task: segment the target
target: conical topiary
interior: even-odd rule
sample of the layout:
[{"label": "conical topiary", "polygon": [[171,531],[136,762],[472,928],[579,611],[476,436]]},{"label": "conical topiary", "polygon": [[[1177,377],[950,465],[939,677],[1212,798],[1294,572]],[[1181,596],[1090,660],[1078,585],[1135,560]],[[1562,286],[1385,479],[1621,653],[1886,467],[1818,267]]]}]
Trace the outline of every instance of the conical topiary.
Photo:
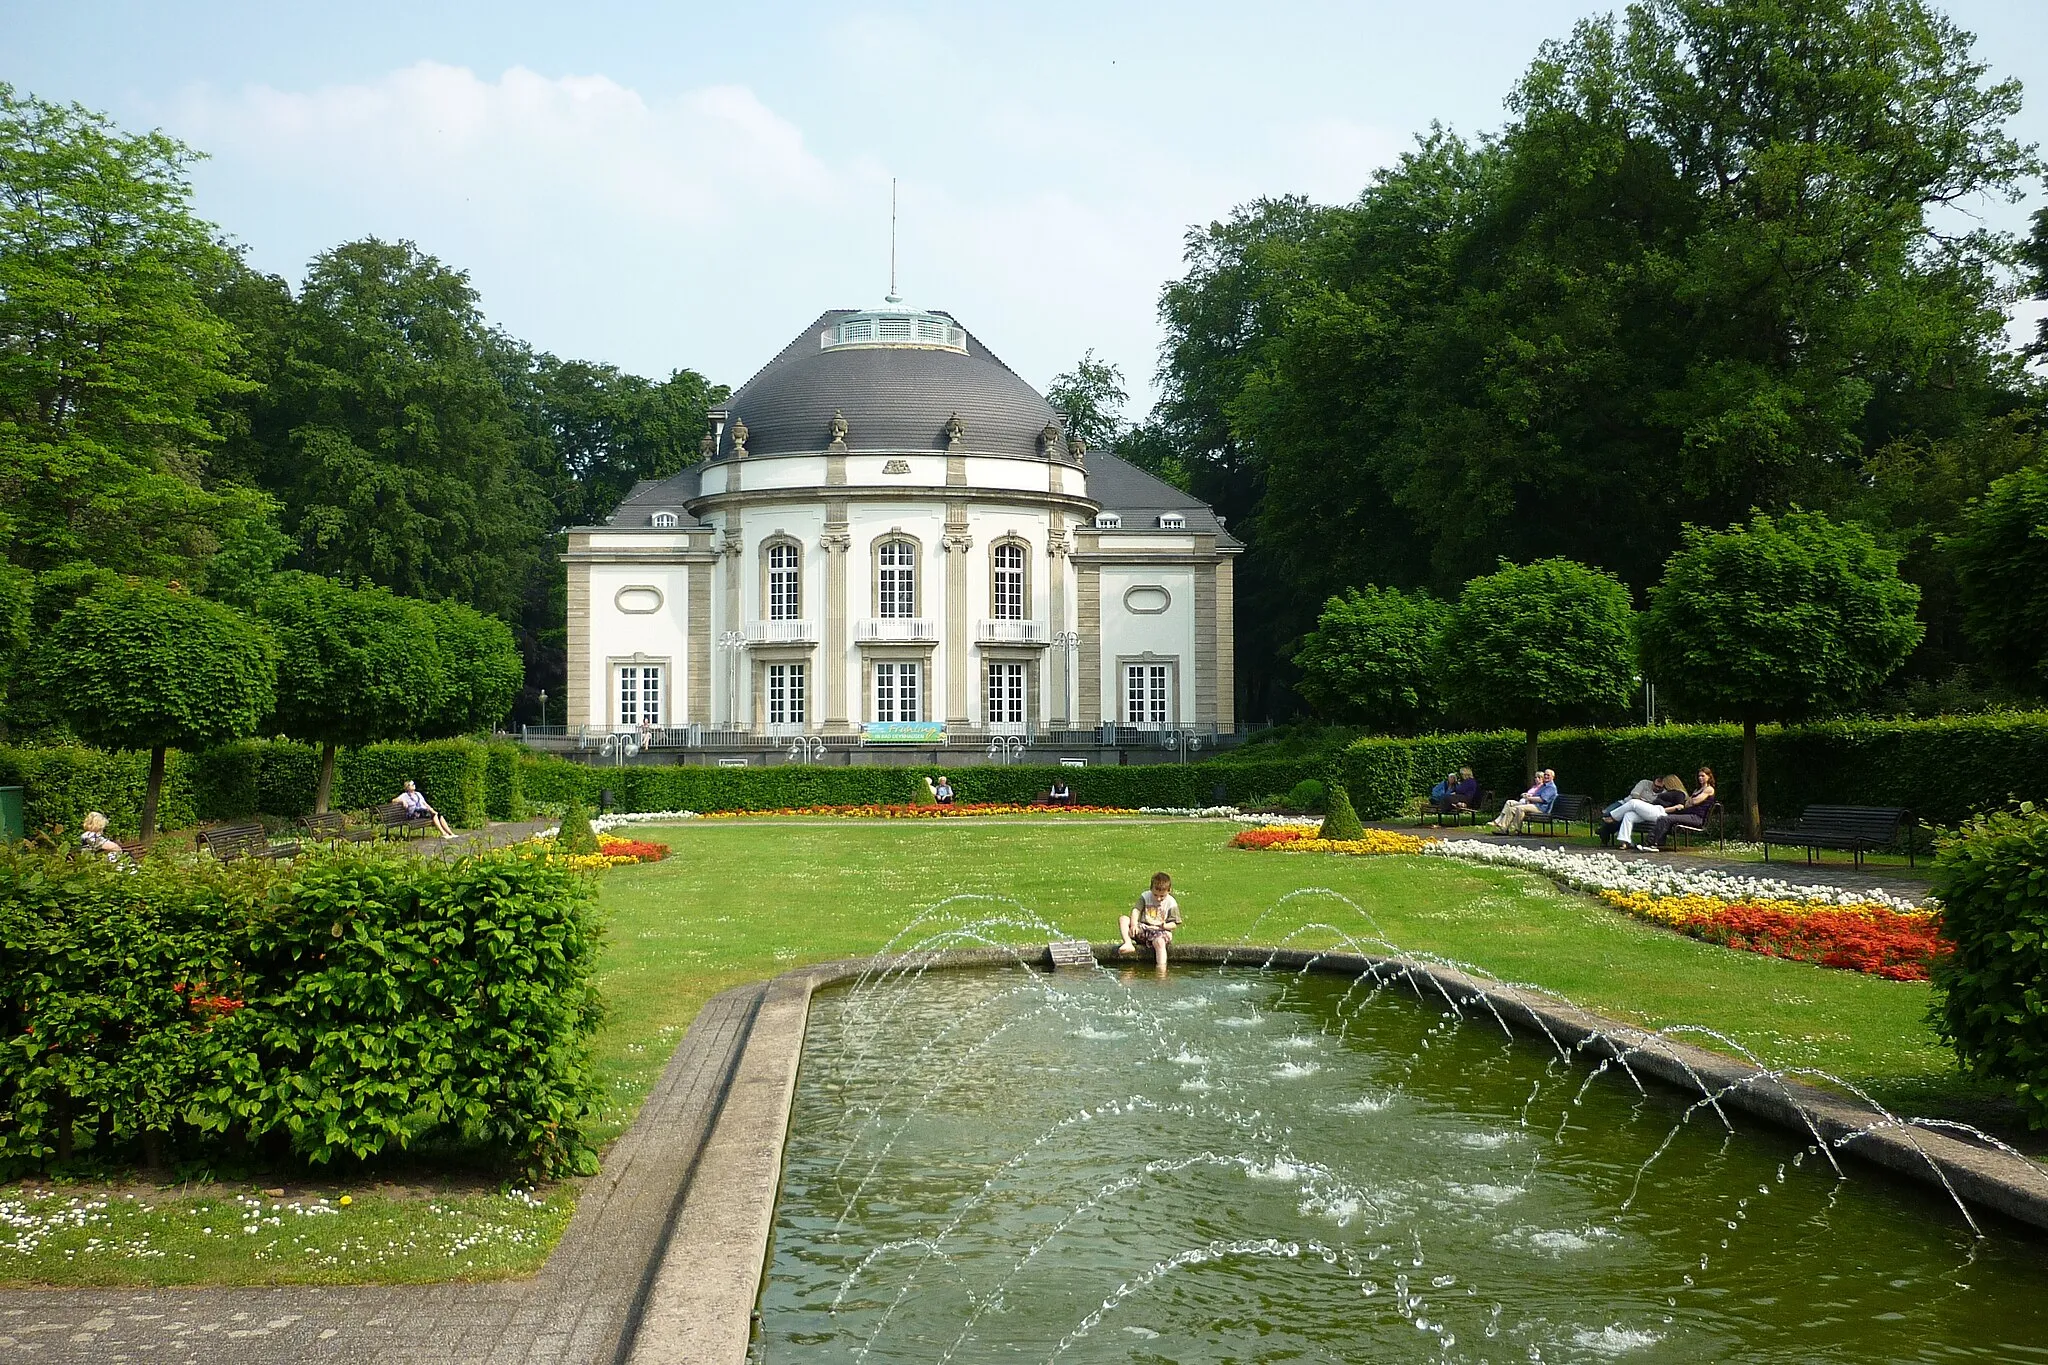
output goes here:
[{"label": "conical topiary", "polygon": [[568,804],[561,819],[557,839],[558,844],[563,851],[572,854],[588,854],[599,852],[599,839],[591,826],[587,812],[579,801],[572,800]]},{"label": "conical topiary", "polygon": [[1364,828],[1352,805],[1346,790],[1341,784],[1333,782],[1328,784],[1325,795],[1325,814],[1318,837],[1333,841],[1353,841],[1363,837]]},{"label": "conical topiary", "polygon": [[929,776],[920,774],[912,788],[912,804],[920,805],[937,804],[934,786]]}]

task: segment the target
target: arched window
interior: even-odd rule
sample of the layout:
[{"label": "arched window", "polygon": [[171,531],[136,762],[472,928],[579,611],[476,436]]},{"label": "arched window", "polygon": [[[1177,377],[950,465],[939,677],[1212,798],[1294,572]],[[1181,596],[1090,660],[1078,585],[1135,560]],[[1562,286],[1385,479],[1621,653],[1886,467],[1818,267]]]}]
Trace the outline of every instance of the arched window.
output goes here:
[{"label": "arched window", "polygon": [[892,540],[880,545],[878,556],[877,616],[886,619],[914,618],[916,614],[916,547],[908,540]]},{"label": "arched window", "polygon": [[659,511],[652,515],[651,522],[652,526],[658,529],[668,529],[675,528],[678,524],[678,516],[672,511]]},{"label": "arched window", "polygon": [[1024,620],[1026,613],[1025,546],[1012,542],[996,544],[993,554],[993,618],[999,620]]},{"label": "arched window", "polygon": [[787,542],[772,544],[768,549],[767,582],[768,619],[774,621],[790,621],[802,619],[799,549]]}]

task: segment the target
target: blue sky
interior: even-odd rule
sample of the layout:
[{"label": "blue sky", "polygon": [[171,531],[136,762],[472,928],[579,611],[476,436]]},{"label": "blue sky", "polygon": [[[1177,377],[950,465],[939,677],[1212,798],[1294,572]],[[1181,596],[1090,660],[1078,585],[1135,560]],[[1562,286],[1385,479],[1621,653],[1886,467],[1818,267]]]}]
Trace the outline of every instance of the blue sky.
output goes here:
[{"label": "blue sky", "polygon": [[[210,154],[194,174],[199,209],[248,248],[253,264],[294,280],[321,249],[363,234],[408,238],[472,275],[491,319],[541,348],[658,375],[684,365],[736,386],[823,308],[872,303],[886,287],[889,179],[901,179],[901,287],[911,301],[951,310],[1040,387],[1089,348],[1122,366],[1140,406],[1149,397],[1159,335],[1154,306],[1161,282],[1178,273],[1183,232],[1259,195],[1299,192],[1344,201],[1434,119],[1470,134],[1499,125],[1504,95],[1542,41],[1609,7],[1560,0],[1130,5],[759,4],[359,3],[0,3],[0,77],[31,93],[100,107],[130,126],[161,126]],[[1947,11],[1980,38],[1980,56],[2030,91],[2018,135],[2048,144],[2048,0],[1952,0]],[[2018,228],[2042,195],[1983,209],[1992,224]]]}]

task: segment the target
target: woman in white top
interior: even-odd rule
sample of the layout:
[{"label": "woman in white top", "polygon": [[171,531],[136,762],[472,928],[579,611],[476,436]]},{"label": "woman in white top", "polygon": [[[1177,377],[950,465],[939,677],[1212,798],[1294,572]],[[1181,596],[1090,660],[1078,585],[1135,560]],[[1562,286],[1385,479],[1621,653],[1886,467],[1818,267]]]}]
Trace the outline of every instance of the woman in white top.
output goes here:
[{"label": "woman in white top", "polygon": [[106,835],[108,818],[102,813],[94,809],[83,818],[80,840],[81,851],[88,856],[102,856],[111,862],[118,862],[124,851],[119,843]]}]

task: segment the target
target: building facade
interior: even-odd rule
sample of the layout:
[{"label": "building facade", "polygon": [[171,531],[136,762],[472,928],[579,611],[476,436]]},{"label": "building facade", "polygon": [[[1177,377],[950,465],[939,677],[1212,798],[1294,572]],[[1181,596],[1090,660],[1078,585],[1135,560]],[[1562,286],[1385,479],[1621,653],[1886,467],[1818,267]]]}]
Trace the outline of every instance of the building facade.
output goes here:
[{"label": "building facade", "polygon": [[749,735],[767,743],[805,735],[873,744],[1016,736],[1034,740],[1107,726],[1213,735],[1234,731],[1232,560],[1242,550],[1207,506],[1114,456],[1082,449],[1049,403],[948,315],[891,302],[874,310],[825,312],[712,415],[699,463],[671,478],[636,486],[605,525],[572,528],[568,538],[568,727],[577,735]]}]

